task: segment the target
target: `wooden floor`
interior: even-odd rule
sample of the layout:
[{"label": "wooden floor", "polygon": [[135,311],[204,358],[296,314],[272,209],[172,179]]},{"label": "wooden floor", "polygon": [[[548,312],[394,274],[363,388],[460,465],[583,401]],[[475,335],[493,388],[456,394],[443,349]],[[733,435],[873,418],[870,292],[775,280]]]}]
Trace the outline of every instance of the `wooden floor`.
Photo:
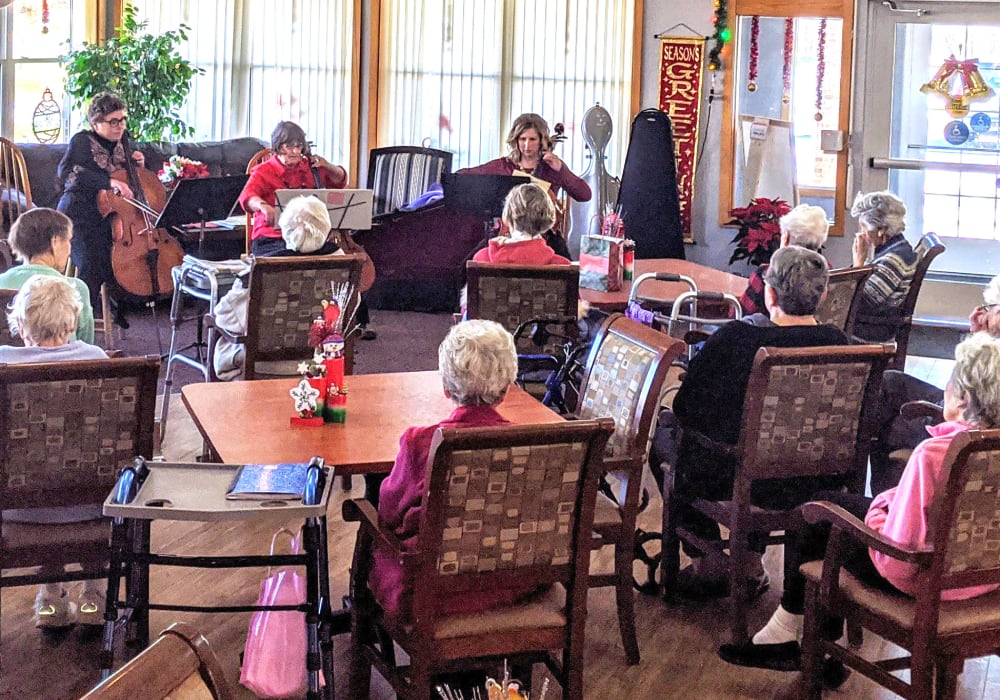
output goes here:
[{"label": "wooden floor", "polygon": [[[792,675],[730,666],[717,658],[716,647],[728,639],[725,601],[668,606],[663,600],[639,595],[637,602],[638,631],[643,659],[637,667],[625,666],[611,589],[590,592],[587,634],[585,685],[587,698],[624,697],[632,699],[692,698],[767,698]],[[30,624],[30,611],[35,591],[27,587],[1,590],[0,657],[2,664],[0,698],[77,698],[97,681],[96,658],[99,640],[84,638],[78,629],[62,636],[43,635]],[[154,528],[154,548],[163,551],[262,552],[266,547],[275,526],[230,525],[218,529],[199,524],[173,523]],[[216,591],[226,591],[233,600],[253,602],[265,571],[214,572],[160,569],[154,572],[152,587],[175,601],[214,602]],[[215,648],[232,683],[237,684],[239,659],[250,614],[202,614],[152,613],[154,633],[179,618],[201,628]],[[354,543],[354,527],[343,523],[338,515],[345,494],[338,487],[336,504],[331,506],[329,539],[331,583],[335,598],[346,589],[349,555]],[[992,657],[966,662],[959,697],[968,700],[1000,697],[1000,658]],[[178,400],[172,415],[163,452],[172,461],[190,461],[201,449],[196,430]],[[753,626],[760,626],[777,604],[781,578],[780,550],[772,547],[765,559],[773,587],[755,606]],[[854,676],[839,693],[828,693],[827,697],[869,699],[895,697]],[[336,641],[336,685],[339,697],[346,697],[346,638]],[[932,378],[948,377],[948,364],[910,368]],[[383,682],[377,677],[371,689],[374,698],[393,697]],[[644,516],[650,529],[655,529],[660,507],[657,501]],[[239,686],[238,698],[253,698],[250,692]],[[885,645],[868,633],[867,645]],[[361,496],[360,483],[349,496]]]}]

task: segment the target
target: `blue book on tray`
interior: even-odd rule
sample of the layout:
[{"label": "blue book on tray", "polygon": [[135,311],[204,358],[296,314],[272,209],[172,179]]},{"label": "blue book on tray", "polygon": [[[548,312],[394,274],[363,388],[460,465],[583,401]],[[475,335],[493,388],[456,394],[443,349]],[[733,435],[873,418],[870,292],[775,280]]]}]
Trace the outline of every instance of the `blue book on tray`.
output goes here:
[{"label": "blue book on tray", "polygon": [[279,463],[277,464],[250,464],[240,467],[231,486],[227,492],[226,499],[233,500],[301,499],[305,488],[308,467],[308,463]]}]

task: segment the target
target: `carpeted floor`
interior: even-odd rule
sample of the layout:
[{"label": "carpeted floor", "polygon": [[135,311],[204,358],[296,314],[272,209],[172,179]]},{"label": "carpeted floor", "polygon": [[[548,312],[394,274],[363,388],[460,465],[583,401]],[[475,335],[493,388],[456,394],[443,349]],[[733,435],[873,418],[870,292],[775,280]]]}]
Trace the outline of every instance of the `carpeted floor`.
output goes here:
[{"label": "carpeted floor", "polygon": [[[433,314],[374,310],[372,314],[372,327],[377,330],[378,337],[371,341],[358,340],[355,344],[355,370],[356,374],[429,370],[437,368],[437,348],[453,321],[451,314]],[[129,329],[116,328],[114,347],[127,356],[159,354],[163,357],[159,390],[162,394],[162,382],[166,367],[166,356],[170,347],[171,335],[170,307],[168,301],[156,305],[155,314],[147,306],[126,311]],[[180,363],[176,363],[171,391],[176,392],[187,383],[204,381],[198,371]],[[192,319],[178,325],[176,346],[182,348],[195,341],[197,333],[197,321]],[[193,303],[185,309],[185,313],[194,316],[196,309]]]}]

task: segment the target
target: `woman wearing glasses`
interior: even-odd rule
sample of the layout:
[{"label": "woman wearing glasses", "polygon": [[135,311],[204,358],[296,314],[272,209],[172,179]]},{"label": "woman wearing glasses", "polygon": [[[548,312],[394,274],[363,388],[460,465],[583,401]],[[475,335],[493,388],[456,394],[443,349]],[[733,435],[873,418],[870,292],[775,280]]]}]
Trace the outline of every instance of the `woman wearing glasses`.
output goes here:
[{"label": "woman wearing glasses", "polygon": [[251,236],[251,252],[256,255],[267,256],[285,248],[285,243],[277,226],[279,214],[276,209],[276,191],[280,189],[309,189],[313,188],[342,189],[348,184],[348,173],[344,167],[330,163],[322,157],[314,156],[310,153],[304,130],[298,125],[290,121],[281,121],[271,134],[271,149],[274,155],[254,168],[239,198],[240,205],[253,216]]},{"label": "woman wearing glasses", "polygon": [[[92,307],[99,308],[101,283],[108,283],[110,288],[116,288],[115,279],[111,265],[111,223],[98,210],[97,198],[100,191],[109,189],[127,198],[133,198],[133,193],[128,183],[120,179],[113,179],[111,175],[126,169],[128,157],[140,168],[146,163],[143,154],[137,150],[127,153],[126,148],[127,108],[121,98],[111,93],[101,93],[94,98],[88,110],[89,129],[82,130],[73,136],[57,171],[63,193],[56,207],[73,221],[73,234],[71,255],[79,278],[88,285]],[[115,320],[121,326],[128,327],[122,315],[116,311]]]}]

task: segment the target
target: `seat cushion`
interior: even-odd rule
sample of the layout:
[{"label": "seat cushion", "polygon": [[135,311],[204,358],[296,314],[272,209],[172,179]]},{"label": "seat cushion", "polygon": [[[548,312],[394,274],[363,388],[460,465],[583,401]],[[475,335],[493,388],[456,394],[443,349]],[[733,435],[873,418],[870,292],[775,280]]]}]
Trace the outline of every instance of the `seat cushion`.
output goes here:
[{"label": "seat cushion", "polygon": [[436,639],[449,639],[470,636],[478,636],[488,633],[506,633],[523,630],[564,627],[567,623],[564,610],[566,593],[562,585],[556,584],[514,605],[469,615],[456,615],[445,618],[437,625],[434,635]]},{"label": "seat cushion", "polygon": [[[863,583],[851,573],[842,568],[840,572],[839,585],[842,593],[849,600],[869,610],[877,611],[902,629],[912,630],[917,604],[915,599],[901,593],[896,594],[880,590]],[[991,629],[1000,626],[1000,591],[970,599],[954,601],[942,601],[938,629],[939,635],[947,635],[972,632],[983,629]],[[823,561],[812,561],[799,568],[809,581],[818,582],[822,578]]]}]

